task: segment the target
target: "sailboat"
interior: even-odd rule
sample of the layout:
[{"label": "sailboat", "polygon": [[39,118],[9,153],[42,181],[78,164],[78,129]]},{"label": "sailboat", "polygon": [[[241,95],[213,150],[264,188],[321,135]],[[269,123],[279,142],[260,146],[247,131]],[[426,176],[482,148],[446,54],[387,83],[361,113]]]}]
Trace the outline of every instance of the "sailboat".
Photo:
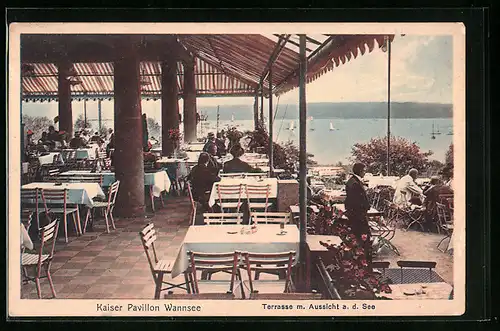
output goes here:
[{"label": "sailboat", "polygon": [[290,131],[294,131],[294,121],[291,121],[290,124],[289,129]]},{"label": "sailboat", "polygon": [[231,117],[231,122],[234,122],[234,112]]},{"label": "sailboat", "polygon": [[432,125],[431,139],[436,139],[435,135],[434,126],[434,122]]},{"label": "sailboat", "polygon": [[330,123],[330,128],[329,126],[330,131],[334,131],[337,130],[337,129],[333,127],[333,123],[331,121]]},{"label": "sailboat", "polygon": [[448,135],[453,135],[453,129],[452,126],[447,134]]},{"label": "sailboat", "polygon": [[439,129],[439,125],[437,125],[437,129],[435,133],[436,135],[440,135],[441,133]]}]

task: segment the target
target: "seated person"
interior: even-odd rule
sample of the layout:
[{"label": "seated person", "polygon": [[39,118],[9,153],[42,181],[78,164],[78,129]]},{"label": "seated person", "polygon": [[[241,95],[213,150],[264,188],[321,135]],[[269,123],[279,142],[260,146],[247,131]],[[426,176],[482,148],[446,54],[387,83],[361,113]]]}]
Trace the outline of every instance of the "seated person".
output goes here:
[{"label": "seated person", "polygon": [[81,137],[80,134],[80,132],[75,132],[75,137],[71,139],[70,144],[69,142],[70,148],[76,149],[80,148],[85,147],[86,144],[85,143]]},{"label": "seated person", "polygon": [[442,194],[451,194],[454,192],[449,187],[443,184],[442,180],[434,176],[431,180],[431,186],[424,191],[425,199],[424,201],[426,222],[429,226],[436,222],[437,217],[436,210],[436,203],[439,202],[440,196]]},{"label": "seated person", "polygon": [[226,150],[225,137],[224,137],[222,132],[217,134],[217,138],[215,141],[215,142],[217,149],[217,156],[220,157],[225,156],[226,154]]},{"label": "seated person", "polygon": [[91,142],[98,144],[100,142],[104,142],[102,138],[101,137],[98,132],[95,132],[93,136],[90,139]]},{"label": "seated person", "polygon": [[215,144],[209,146],[207,154],[208,154],[209,158],[208,164],[208,168],[217,176],[222,168],[221,164],[219,163],[215,157],[216,152],[216,148]]},{"label": "seated person", "polygon": [[55,130],[54,126],[50,125],[48,131],[47,139],[51,141],[58,141],[59,139],[59,132],[55,131]]},{"label": "seated person", "polygon": [[48,141],[48,136],[47,132],[42,132],[41,138],[38,140],[37,144],[40,145],[40,144],[45,145]]},{"label": "seated person", "polygon": [[231,148],[230,152],[233,157],[231,160],[224,163],[223,172],[226,173],[244,173],[255,172],[257,170],[244,161],[239,158],[244,154],[243,148],[239,145],[235,145]]},{"label": "seated person", "polygon": [[[208,135],[207,140],[203,148],[203,152],[210,153],[211,155],[210,151],[214,151],[214,157],[217,153],[216,142],[214,133],[210,132]],[[215,146],[215,149],[213,149],[213,146]]]},{"label": "seated person", "polygon": [[211,190],[214,183],[220,181],[220,179],[209,167],[210,155],[204,152],[199,155],[198,164],[193,167],[187,178],[191,183],[191,187],[193,199],[203,205],[204,210],[208,210],[208,202]]}]

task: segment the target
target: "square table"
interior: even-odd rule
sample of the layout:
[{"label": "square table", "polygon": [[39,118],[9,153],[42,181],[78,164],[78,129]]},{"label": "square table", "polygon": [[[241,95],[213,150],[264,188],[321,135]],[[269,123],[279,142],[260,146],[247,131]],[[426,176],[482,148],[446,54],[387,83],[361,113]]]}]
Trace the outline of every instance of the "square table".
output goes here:
[{"label": "square table", "polygon": [[[449,284],[445,282],[436,282],[432,283],[426,283],[404,284],[391,284],[388,286],[392,289],[392,293],[380,293],[376,295],[380,297],[384,296],[393,300],[449,300],[453,287]],[[419,291],[422,290],[426,293],[409,295],[405,294],[405,292],[411,293],[415,291]]]},{"label": "square table", "polygon": [[[188,230],[173,266],[172,273],[173,278],[183,273],[189,267],[188,255],[188,251],[211,253],[222,253],[238,251],[244,251],[256,253],[276,253],[294,251],[297,253],[295,261],[298,261],[299,243],[299,233],[298,228],[294,225],[285,225],[286,234],[282,235],[277,235],[280,231],[280,225],[276,224],[259,224],[257,227],[257,232],[250,234],[241,234],[242,225],[210,225],[190,226]],[[234,235],[227,232],[236,232]]]},{"label": "square table", "polygon": [[67,189],[67,199],[68,203],[75,204],[84,205],[91,208],[94,204],[92,198],[98,197],[105,198],[105,195],[98,183],[62,183],[62,185],[56,185],[56,183],[44,182],[34,182],[22,186],[22,189],[35,189],[37,188],[45,190],[58,190]]},{"label": "square table", "polygon": [[[217,194],[216,185],[220,184],[225,185],[237,185],[241,184],[246,185],[246,184],[253,185],[270,185],[270,192],[268,198],[273,199],[277,197],[278,185],[278,180],[275,178],[268,178],[260,179],[245,177],[247,178],[226,178],[221,178],[221,181],[214,183],[211,192],[209,201],[209,205],[213,206],[218,198]],[[238,194],[230,195],[224,197],[230,199],[238,199]],[[241,199],[247,199],[246,193],[244,187],[241,195]],[[254,197],[257,198],[265,198],[265,196],[261,197]]]}]

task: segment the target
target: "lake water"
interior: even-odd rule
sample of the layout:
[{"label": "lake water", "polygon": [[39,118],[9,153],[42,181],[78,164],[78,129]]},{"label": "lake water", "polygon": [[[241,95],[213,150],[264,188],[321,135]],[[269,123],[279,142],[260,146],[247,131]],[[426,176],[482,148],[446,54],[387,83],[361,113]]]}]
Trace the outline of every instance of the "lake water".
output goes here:
[{"label": "lake water", "polygon": [[[368,142],[372,137],[385,137],[387,130],[387,121],[383,119],[339,119],[315,119],[308,121],[307,142],[307,152],[313,154],[316,161],[321,164],[333,164],[339,161],[346,163],[351,155],[352,146],[356,143]],[[391,119],[391,135],[400,136],[415,142],[425,151],[430,150],[434,153],[430,158],[444,162],[446,152],[453,139],[453,135],[448,134],[452,129],[452,118],[441,118],[437,119]],[[274,141],[283,142],[290,140],[298,145],[299,135],[298,120],[294,121],[295,127],[294,131],[288,130],[291,120],[275,120],[274,127]],[[253,130],[253,120],[240,120],[238,121],[220,121],[219,130],[229,125],[237,125],[239,130]],[[216,122],[208,121],[209,125],[204,125],[202,130],[198,129],[198,136],[205,135],[209,132],[215,132]],[[432,125],[436,130],[442,133],[435,135],[435,139],[431,139]],[[330,121],[336,130],[330,132]]]}]

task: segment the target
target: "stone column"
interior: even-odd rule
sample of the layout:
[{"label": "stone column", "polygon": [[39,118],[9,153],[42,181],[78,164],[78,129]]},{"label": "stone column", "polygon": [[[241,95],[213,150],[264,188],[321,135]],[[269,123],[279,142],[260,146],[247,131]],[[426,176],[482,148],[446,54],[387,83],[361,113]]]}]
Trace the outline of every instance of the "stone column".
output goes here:
[{"label": "stone column", "polygon": [[176,61],[172,59],[168,59],[161,64],[161,108],[162,144],[162,155],[170,155],[175,150],[172,142],[168,137],[168,133],[170,129],[179,129],[179,114],[178,97],[177,74]]},{"label": "stone column", "polygon": [[194,60],[191,62],[183,62],[184,70],[184,79],[183,104],[184,108],[183,112],[184,128],[184,142],[191,142],[196,141],[197,134],[196,133],[196,93],[195,70],[195,64]]},{"label": "stone column", "polygon": [[115,140],[115,150],[113,154],[116,180],[120,180],[119,193],[117,197],[116,214],[122,217],[135,217],[144,215],[145,211],[144,170],[143,155],[140,78],[140,63],[137,53],[137,45],[133,37],[125,37],[117,41],[115,49],[120,55],[114,64],[114,102],[115,126],[114,130]]},{"label": "stone column", "polygon": [[65,131],[70,139],[72,137],[73,133],[72,105],[71,100],[71,87],[69,79],[69,72],[72,64],[68,63],[60,63],[58,66],[58,106],[59,128],[60,131]]}]

